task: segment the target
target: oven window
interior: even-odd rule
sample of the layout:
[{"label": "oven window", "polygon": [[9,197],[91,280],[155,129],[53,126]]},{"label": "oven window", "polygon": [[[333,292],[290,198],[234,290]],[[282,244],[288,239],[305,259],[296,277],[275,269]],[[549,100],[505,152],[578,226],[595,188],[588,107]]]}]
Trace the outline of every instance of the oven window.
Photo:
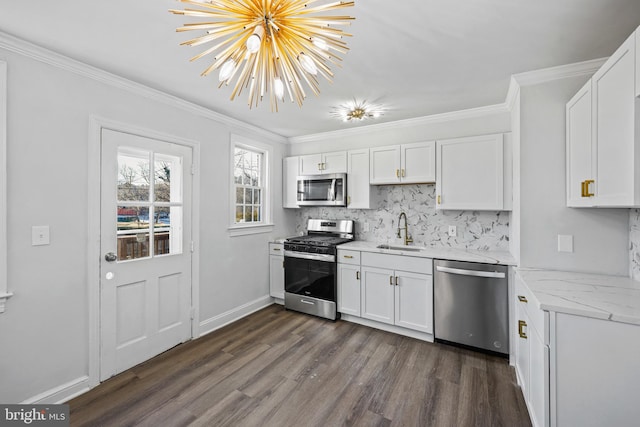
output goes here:
[{"label": "oven window", "polygon": [[336,263],[331,262],[310,260],[289,257],[285,257],[285,291],[290,293],[332,301],[336,301]]}]

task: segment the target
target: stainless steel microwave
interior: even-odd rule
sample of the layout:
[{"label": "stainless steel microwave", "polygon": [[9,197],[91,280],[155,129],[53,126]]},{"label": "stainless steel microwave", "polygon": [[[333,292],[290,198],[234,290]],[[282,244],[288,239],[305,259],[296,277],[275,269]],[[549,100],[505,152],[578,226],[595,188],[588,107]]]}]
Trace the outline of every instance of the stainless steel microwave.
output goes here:
[{"label": "stainless steel microwave", "polygon": [[346,178],[346,174],[342,173],[338,174],[313,175],[305,176],[298,176],[297,181],[297,204],[300,206],[346,206],[346,191],[347,185]]}]

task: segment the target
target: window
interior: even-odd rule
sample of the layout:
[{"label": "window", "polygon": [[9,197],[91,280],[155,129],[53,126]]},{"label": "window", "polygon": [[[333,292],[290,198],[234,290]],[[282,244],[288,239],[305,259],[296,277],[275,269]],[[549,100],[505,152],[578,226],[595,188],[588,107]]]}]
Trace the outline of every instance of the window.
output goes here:
[{"label": "window", "polygon": [[232,174],[232,198],[231,205],[232,211],[231,230],[234,235],[250,234],[271,231],[270,214],[269,173],[270,147],[235,135],[232,138],[231,150]]}]

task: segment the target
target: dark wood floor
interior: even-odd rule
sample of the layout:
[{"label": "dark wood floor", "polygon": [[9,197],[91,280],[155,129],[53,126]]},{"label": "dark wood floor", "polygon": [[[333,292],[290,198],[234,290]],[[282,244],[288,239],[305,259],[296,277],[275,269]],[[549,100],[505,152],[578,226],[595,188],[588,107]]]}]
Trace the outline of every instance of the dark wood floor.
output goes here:
[{"label": "dark wood floor", "polygon": [[105,382],[92,390],[70,401],[71,426],[335,426],[350,425],[373,426],[530,426],[529,419],[521,392],[515,381],[515,373],[506,360],[449,346],[428,343],[342,321],[334,322],[285,310],[280,306],[273,305],[211,334],[174,348]]}]

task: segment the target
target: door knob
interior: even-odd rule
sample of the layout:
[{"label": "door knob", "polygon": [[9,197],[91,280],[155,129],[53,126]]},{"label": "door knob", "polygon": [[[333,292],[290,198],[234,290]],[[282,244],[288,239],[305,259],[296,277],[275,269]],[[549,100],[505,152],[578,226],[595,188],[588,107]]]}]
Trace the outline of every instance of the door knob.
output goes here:
[{"label": "door knob", "polygon": [[108,262],[113,262],[117,260],[117,256],[115,253],[111,252],[110,252],[106,254],[105,255],[105,260]]}]

